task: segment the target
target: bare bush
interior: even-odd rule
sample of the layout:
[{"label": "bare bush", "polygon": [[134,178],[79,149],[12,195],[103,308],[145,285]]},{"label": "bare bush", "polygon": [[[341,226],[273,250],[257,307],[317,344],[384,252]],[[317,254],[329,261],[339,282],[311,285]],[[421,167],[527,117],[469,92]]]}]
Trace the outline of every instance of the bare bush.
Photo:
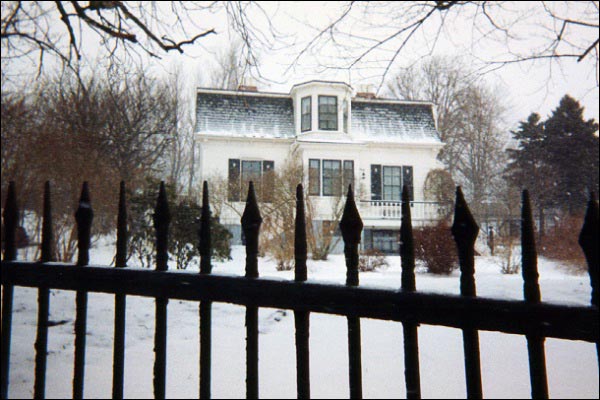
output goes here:
[{"label": "bare bush", "polygon": [[452,273],[458,266],[458,258],[456,246],[451,233],[450,228],[446,222],[442,222],[434,226],[427,226],[414,230],[415,255],[417,259],[422,260],[426,268],[428,273],[446,275]]},{"label": "bare bush", "polygon": [[372,272],[376,270],[380,270],[389,267],[385,254],[375,249],[366,250],[359,255],[359,268],[360,272]]},{"label": "bare bush", "polygon": [[578,271],[583,273],[587,271],[587,266],[584,253],[579,245],[578,240],[579,235],[583,221],[583,215],[578,215],[574,216],[566,215],[559,220],[556,225],[548,230],[544,238],[544,242],[540,249],[540,254],[549,258],[565,262],[571,265]]}]

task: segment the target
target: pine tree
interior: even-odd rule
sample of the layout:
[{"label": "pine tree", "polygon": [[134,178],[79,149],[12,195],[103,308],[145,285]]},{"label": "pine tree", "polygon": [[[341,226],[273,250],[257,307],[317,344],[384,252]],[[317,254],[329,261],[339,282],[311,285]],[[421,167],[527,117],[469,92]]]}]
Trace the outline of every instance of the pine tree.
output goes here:
[{"label": "pine tree", "polygon": [[509,149],[508,152],[510,161],[506,171],[509,182],[516,188],[529,190],[533,202],[538,211],[540,238],[544,234],[544,218],[545,210],[553,205],[553,191],[556,178],[552,167],[549,162],[548,150],[546,146],[546,133],[544,123],[538,113],[532,113],[525,121],[521,121],[518,130],[511,132],[514,139],[518,141],[518,149]]},{"label": "pine tree", "polygon": [[561,100],[559,105],[545,123],[545,136],[544,145],[546,153],[556,179],[553,196],[556,205],[572,214],[581,212],[584,208],[591,191],[598,191],[599,155],[598,125],[594,119],[585,121],[583,117],[584,108],[574,99],[566,94]]}]

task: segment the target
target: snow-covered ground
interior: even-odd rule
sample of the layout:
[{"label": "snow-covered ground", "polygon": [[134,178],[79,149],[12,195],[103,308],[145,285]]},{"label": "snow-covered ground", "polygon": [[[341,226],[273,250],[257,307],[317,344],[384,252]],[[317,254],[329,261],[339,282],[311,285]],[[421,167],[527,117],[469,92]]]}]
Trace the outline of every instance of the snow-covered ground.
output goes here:
[{"label": "snow-covered ground", "polygon": [[[361,319],[363,392],[365,398],[405,398],[403,362],[403,337],[401,323]],[[295,373],[294,321],[291,311],[268,309],[261,309],[259,315],[260,396],[266,398],[292,398],[296,396]],[[461,330],[423,325],[419,329],[419,339],[422,394],[424,398],[462,398],[466,397]],[[310,320],[311,393],[314,398],[348,398],[347,326],[345,318],[312,313]],[[244,307],[215,303],[213,307],[212,392],[214,398],[245,398],[245,346]],[[530,398],[529,374],[526,341],[522,336],[480,332],[482,373],[484,398]],[[198,303],[170,300],[168,312],[167,398],[198,398]],[[596,349],[594,344],[548,339],[546,345],[550,397],[558,398],[599,398],[599,389]],[[152,398],[153,339],[154,331],[154,300],[130,296],[127,301],[127,317],[125,397]],[[85,396],[92,398],[111,397],[114,295],[90,294],[89,300],[85,387]],[[47,397],[64,398],[71,396],[75,307],[74,292],[52,290],[49,319],[57,324],[49,329],[49,351],[47,373]],[[37,289],[15,288],[9,396],[13,398],[32,397],[35,337],[37,313]],[[574,275],[556,263],[542,258],[539,263],[543,301],[585,305],[589,304],[591,293],[588,275]],[[487,256],[476,259],[476,273],[478,296],[522,299],[522,280],[520,275],[501,275],[499,259]],[[345,283],[344,256],[335,255],[325,262],[309,261],[309,280]],[[400,286],[400,257],[388,257],[390,267],[383,271],[360,274],[361,285],[396,288]],[[420,271],[417,275],[418,291],[459,294],[458,272],[448,277],[433,276]],[[214,274],[244,275],[244,248],[235,246],[232,261],[215,264]],[[293,272],[279,272],[269,259],[259,259],[260,276],[293,279]],[[92,250],[92,264],[106,264],[112,260],[112,249],[106,245]]]}]

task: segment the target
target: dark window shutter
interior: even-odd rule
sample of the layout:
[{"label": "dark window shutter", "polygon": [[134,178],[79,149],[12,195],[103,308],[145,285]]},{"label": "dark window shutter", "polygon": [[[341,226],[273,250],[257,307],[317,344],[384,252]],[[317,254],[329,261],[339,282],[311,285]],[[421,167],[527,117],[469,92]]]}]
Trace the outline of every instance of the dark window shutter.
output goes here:
[{"label": "dark window shutter", "polygon": [[411,166],[404,166],[402,167],[403,173],[403,185],[407,186],[409,191],[409,197],[410,201],[414,201],[413,172],[413,167]]},{"label": "dark window shutter", "polygon": [[381,172],[382,170],[381,165],[371,165],[371,200],[382,200],[381,193]]},{"label": "dark window shutter", "polygon": [[274,187],[274,161],[263,161],[262,190],[262,201],[267,202],[272,202],[272,198]]},{"label": "dark window shutter", "polygon": [[229,159],[228,185],[228,201],[240,201],[240,159]]}]

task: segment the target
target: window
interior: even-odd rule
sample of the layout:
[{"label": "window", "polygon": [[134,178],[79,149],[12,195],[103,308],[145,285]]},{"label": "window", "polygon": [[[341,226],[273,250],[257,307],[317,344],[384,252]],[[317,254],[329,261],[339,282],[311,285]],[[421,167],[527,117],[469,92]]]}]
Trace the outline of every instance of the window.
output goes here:
[{"label": "window", "polygon": [[257,197],[263,201],[270,201],[270,196],[272,191],[274,163],[273,161],[259,161],[249,160],[229,159],[228,190],[228,201],[244,201],[248,191],[249,182],[253,181]]},{"label": "window", "polygon": [[414,201],[413,172],[413,166],[391,166],[371,165],[371,200],[401,201],[402,197],[402,188],[404,185],[408,187],[410,201]]},{"label": "window", "polygon": [[345,99],[344,98],[343,105],[343,129],[344,133],[348,133],[349,118],[348,117],[348,101]]},{"label": "window", "polygon": [[319,130],[338,130],[337,107],[337,96],[319,96]]},{"label": "window", "polygon": [[301,130],[302,132],[311,130],[311,97],[305,97],[301,99]]},{"label": "window", "polygon": [[347,190],[349,185],[352,185],[352,190],[355,191],[354,184],[354,162],[351,160],[345,160],[343,163],[343,193],[346,193]]},{"label": "window", "polygon": [[323,196],[341,196],[342,192],[341,188],[342,180],[341,160],[323,160]]},{"label": "window", "polygon": [[313,195],[318,196],[320,195],[320,189],[321,181],[320,177],[321,173],[320,168],[320,160],[316,159],[309,159],[309,195]]},{"label": "window", "polygon": [[396,201],[401,201],[402,183],[402,174],[401,167],[383,166],[383,200]]},{"label": "window", "polygon": [[325,196],[341,196],[346,194],[349,185],[352,185],[354,190],[354,160],[329,160],[309,159],[309,195],[316,196],[322,195]]},{"label": "window", "polygon": [[372,248],[380,251],[387,254],[398,254],[399,250],[399,246],[400,240],[399,235],[399,231],[393,230],[372,230]]}]

